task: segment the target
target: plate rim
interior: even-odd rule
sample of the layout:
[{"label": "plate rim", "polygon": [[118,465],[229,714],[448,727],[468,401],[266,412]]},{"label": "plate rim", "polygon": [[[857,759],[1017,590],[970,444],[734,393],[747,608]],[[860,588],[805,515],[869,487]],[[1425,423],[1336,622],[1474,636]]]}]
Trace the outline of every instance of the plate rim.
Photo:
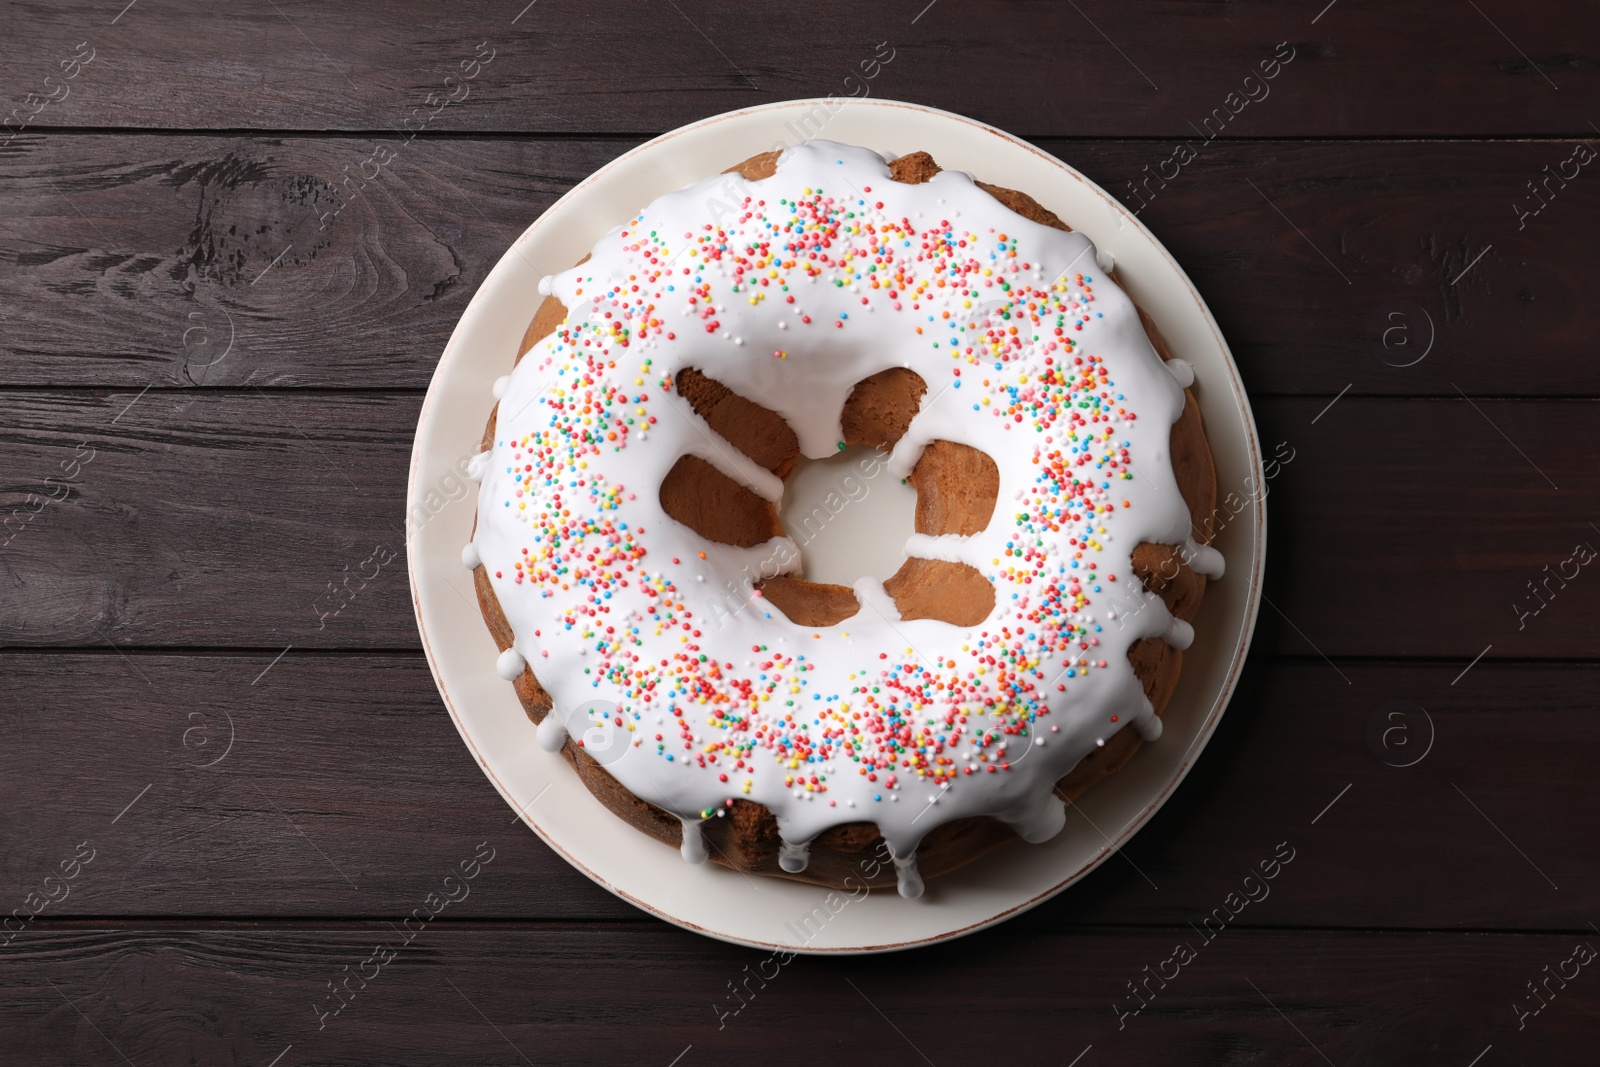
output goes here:
[{"label": "plate rim", "polygon": [[421,555],[412,549],[418,528],[413,512],[419,502],[423,431],[445,388],[442,371],[465,334],[465,326],[497,270],[566,202],[577,198],[608,175],[633,164],[637,158],[687,134],[752,114],[823,107],[837,115],[839,108],[909,110],[981,131],[1039,158],[1102,199],[1119,225],[1133,225],[1180,279],[1223,359],[1231,398],[1243,417],[1241,430],[1251,472],[1259,476],[1264,469],[1257,422],[1237,364],[1219,325],[1189,275],[1137,215],[1073,166],[1025,140],[985,122],[939,108],[893,99],[829,97],[796,98],[718,113],[670,130],[635,146],[590,173],[542,211],[507,247],[480,283],[458,320],[431,376],[414,429],[407,476],[406,511],[407,574],[418,631],[431,674],[452,723],[485,776],[525,825],[562,859],[609,892],[650,915],[687,930],[731,944],[796,954],[829,956],[888,953],[937,944],[967,936],[1029,911],[1066,890],[1106,861],[1154,817],[1188,775],[1213,736],[1236,691],[1258,618],[1267,545],[1267,522],[1263,496],[1252,510],[1253,542],[1243,614],[1226,674],[1192,741],[1162,785],[1104,847],[1057,882],[1024,900],[974,922],[914,939],[862,945],[820,946],[782,944],[716,930],[675,915],[611,882],[553,839],[532,817],[530,810],[537,797],[525,806],[515,800],[468,731],[447,687],[424,615],[419,572]]}]

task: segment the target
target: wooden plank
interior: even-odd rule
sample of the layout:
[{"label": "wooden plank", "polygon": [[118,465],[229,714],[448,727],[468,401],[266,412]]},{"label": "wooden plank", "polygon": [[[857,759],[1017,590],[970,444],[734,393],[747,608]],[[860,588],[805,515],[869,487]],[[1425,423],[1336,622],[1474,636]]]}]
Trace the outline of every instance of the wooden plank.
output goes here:
[{"label": "wooden plank", "polygon": [[[962,5],[912,0],[867,7],[825,0],[755,18],[733,1],[575,6],[513,2],[475,11],[441,10],[418,0],[324,6],[301,2],[217,9],[194,2],[137,6],[120,14],[77,0],[10,19],[0,60],[11,75],[8,96],[24,110],[40,126],[353,130],[397,129],[433,92],[456,99],[427,128],[530,132],[659,131],[723,111],[805,96],[875,96],[919,101],[1030,134],[1065,136],[1187,136],[1215,108],[1229,110],[1228,134],[1247,136],[1588,134],[1581,102],[1596,90],[1596,63],[1574,34],[1582,17],[1572,4],[1551,0],[1441,12],[1367,0],[1287,6],[1252,0],[1219,8],[1166,0],[1135,5],[997,5],[979,14]],[[95,51],[73,80],[46,82],[81,41]],[[1293,58],[1264,83],[1261,64],[1277,55]]]},{"label": "wooden plank", "polygon": [[[0,277],[6,324],[0,385],[422,387],[470,297],[514,237],[568,187],[634,144],[632,140],[418,140],[404,148],[392,139],[38,135],[29,132],[0,157],[0,256],[15,265]],[[1600,371],[1589,342],[1600,330],[1600,311],[1582,283],[1600,269],[1600,253],[1588,236],[1600,226],[1600,181],[1555,181],[1540,213],[1527,184],[1571,160],[1568,142],[1460,143],[1322,143],[1214,142],[1178,172],[1171,141],[1079,142],[1040,141],[1135,208],[1196,282],[1222,325],[1252,390],[1265,393],[1436,395],[1598,395]],[[379,172],[371,157],[392,150],[396,158]]]},{"label": "wooden plank", "polygon": [[[1468,1064],[1492,1047],[1490,1063],[1586,1064],[1599,1009],[1591,983],[1592,933],[1529,935],[1231,932],[1203,945],[1191,931],[1042,933],[1023,920],[942,948],[844,961],[786,957],[728,946],[666,927],[539,927],[440,923],[395,951],[402,938],[390,924],[75,924],[16,943],[2,982],[9,1046],[20,1061],[44,1063],[168,1062],[175,1048],[199,1062],[302,1064],[747,1063],[769,1048],[798,1063],[983,1063],[1002,1049],[1010,1062],[1067,1064],[1269,1062],[1282,1064],[1421,1063]],[[1523,983],[1546,977],[1545,967],[1575,975],[1519,1027],[1512,1004],[1537,1004]],[[1137,1016],[1119,1016],[1113,1005],[1137,1005],[1126,984],[1145,980],[1148,966],[1153,997]],[[1187,964],[1162,963],[1185,941],[1194,947]]]},{"label": "wooden plank", "polygon": [[[644,918],[579,875],[522,826],[482,775],[451,725],[420,655],[317,655],[291,651],[286,655],[0,654],[0,687],[29,698],[17,706],[0,760],[0,802],[9,813],[0,882],[18,906],[84,840],[96,851],[94,861],[39,921],[76,916],[403,916],[483,842],[496,855],[452,919]],[[1573,844],[1571,817],[1600,805],[1600,784],[1591,772],[1597,666],[1479,664],[1455,687],[1453,666],[1342,663],[1348,686],[1323,662],[1254,659],[1216,737],[1174,797],[1119,857],[1038,911],[1034,923],[1056,930],[1090,925],[1199,926],[1234,893],[1262,891],[1243,880],[1279,852],[1294,858],[1229,926],[1578,929],[1595,914],[1600,854]],[[1397,718],[1395,700],[1415,705]]]},{"label": "wooden plank", "polygon": [[[0,15],[11,123],[0,139],[0,568],[0,812],[0,885],[24,911],[69,885],[21,934],[0,933],[0,1008],[9,1063],[495,1063],[743,1063],[775,1047],[803,1062],[1014,1062],[1587,1063],[1600,1005],[1574,961],[1594,955],[1600,857],[1588,846],[1600,606],[1575,545],[1600,544],[1593,349],[1600,185],[1569,175],[1600,72],[1570,3],[1416,9],[1369,0],[1105,5],[811,4],[753,15],[728,0],[458,10],[410,1],[248,6],[72,1]],[[404,476],[421,390],[466,303],[515,235],[575,182],[649,135],[727,109],[829,91],[930,102],[1029,136],[1134,206],[1196,281],[1236,350],[1268,447],[1294,450],[1273,479],[1268,600],[1238,696],[1197,769],[1127,850],[1054,902],[958,945],[874,959],[775,961],[652,921],[588,882],[512,818],[450,726],[417,645],[403,569]],[[413,941],[395,923],[488,849],[470,893]],[[1294,861],[1212,941],[1198,926],[1235,901],[1262,859],[1293,847]],[[1295,51],[1261,101],[1226,100],[1282,40]],[[364,971],[380,943],[397,952],[341,1011],[332,984]],[[336,615],[328,589],[373,564],[379,573]],[[1196,958],[1157,979],[1181,942]],[[430,114],[428,93],[461,96]]]},{"label": "wooden plank", "polygon": [[1179,172],[1171,164],[1173,146],[1139,146],[1131,160],[1126,145],[1045,143],[1045,147],[1085,172],[1137,212],[1192,278],[1220,324],[1250,388],[1257,392],[1411,395],[1596,395],[1600,379],[1582,352],[1592,347],[1584,281],[1600,268],[1600,252],[1566,227],[1590,232],[1600,224],[1600,184],[1553,181],[1536,196],[1529,188],[1565,163],[1568,174],[1582,173],[1572,154],[1594,156],[1594,143],[1534,142],[1518,145],[1453,143],[1213,144]]},{"label": "wooden plank", "polygon": [[[15,734],[3,753],[5,810],[12,812],[0,881],[21,899],[85,839],[98,854],[55,913],[83,915],[404,915],[481,843],[497,853],[460,911],[471,915],[636,918],[639,912],[597,887],[539,841],[495,792],[459,739],[421,657],[311,656],[276,650],[257,656],[0,656],[0,672],[35,695],[15,709]],[[91,789],[74,790],[71,781],[95,782]]]},{"label": "wooden plank", "polygon": [[564,191],[625,148],[628,142],[586,141],[539,145],[499,142],[418,141],[401,151],[374,182],[358,179],[375,146],[370,140],[182,137],[41,137],[26,133],[6,154],[1,254],[17,264],[0,278],[0,296],[7,304],[5,379],[18,384],[340,386],[423,387],[469,297],[519,233]]},{"label": "wooden plank", "polygon": [[[389,649],[418,647],[403,561],[404,493],[418,394],[267,392],[249,389],[97,393],[40,391],[0,392],[0,512],[11,524],[0,560],[9,580],[0,588],[0,644],[100,648],[105,646]],[[1594,657],[1600,606],[1575,547],[1600,544],[1600,491],[1591,475],[1600,432],[1596,401],[1391,400],[1261,397],[1255,406],[1267,453],[1287,459],[1268,486],[1272,546],[1258,649],[1308,655],[1448,657],[1458,670],[1492,644],[1489,657]],[[1223,507],[1245,514],[1251,489],[1242,483],[1218,487]],[[460,500],[473,490],[464,483],[441,488]]]},{"label": "wooden plank", "polygon": [[1436,401],[1355,400],[1279,400],[1254,405],[1265,441],[1288,441],[1296,459],[1271,483],[1267,596],[1261,615],[1268,625],[1265,648],[1318,655],[1437,656],[1450,658],[1452,675],[1474,657],[1593,657],[1600,634],[1600,583],[1588,584],[1585,563],[1600,547],[1600,491],[1591,474],[1600,434],[1597,402],[1476,401],[1462,396]]},{"label": "wooden plank", "polygon": [[[50,645],[106,642],[190,646],[410,647],[418,645],[404,568],[404,501],[407,455],[421,397],[378,394],[321,395],[309,410],[302,398],[253,391],[223,394],[201,391],[99,394],[19,393],[7,397],[0,421],[11,444],[3,460],[8,543],[1,557],[11,579],[2,595],[11,620],[0,641]],[[358,596],[331,618],[328,613],[347,600],[341,589]]]}]

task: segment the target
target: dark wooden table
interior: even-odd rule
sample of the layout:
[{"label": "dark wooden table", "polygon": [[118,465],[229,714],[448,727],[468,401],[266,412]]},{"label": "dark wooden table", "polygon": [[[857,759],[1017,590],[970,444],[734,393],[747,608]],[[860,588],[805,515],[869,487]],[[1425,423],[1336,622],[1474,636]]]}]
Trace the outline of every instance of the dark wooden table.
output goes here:
[{"label": "dark wooden table", "polygon": [[[1600,15],[1578,0],[1176,2],[786,4],[756,16],[739,2],[531,3],[19,3],[0,7],[0,63],[10,124],[0,135],[0,709],[0,913],[12,913],[0,952],[0,1059],[7,1064],[330,1064],[1160,1063],[1593,1064],[1600,1008],[1600,848],[1596,848],[1600,548],[1600,248]],[[1136,206],[1208,298],[1242,368],[1265,440],[1294,454],[1272,482],[1267,596],[1243,685],[1194,773],[1123,855],[1047,905],[994,931],[926,951],[867,959],[794,959],[763,986],[743,983],[763,957],[651,920],[585,880],[513,819],[460,742],[430,681],[399,555],[339,615],[319,617],[325,589],[375,551],[403,553],[404,482],[419,401],[454,322],[511,238],[583,175],[654,134],[725,109],[828,92],[912,100],[961,112],[1026,136]],[[493,854],[461,899],[391,958],[374,954],[462,861]],[[1295,859],[1212,940],[1197,930],[1278,849]]]}]

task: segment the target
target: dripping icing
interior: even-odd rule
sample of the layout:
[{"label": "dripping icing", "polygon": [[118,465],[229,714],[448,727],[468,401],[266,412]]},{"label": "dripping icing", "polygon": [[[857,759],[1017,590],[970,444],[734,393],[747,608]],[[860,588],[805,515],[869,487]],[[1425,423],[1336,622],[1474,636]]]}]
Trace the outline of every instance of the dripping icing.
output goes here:
[{"label": "dripping icing", "polygon": [[1225,570],[1225,559],[1219,551],[1208,545],[1201,545],[1191,540],[1186,543],[1186,558],[1191,569],[1196,573],[1214,580],[1223,577]]},{"label": "dripping icing", "polygon": [[[519,645],[541,660],[541,680],[560,708],[609,699],[626,715],[633,742],[607,769],[633,793],[669,811],[708,811],[737,796],[768,806],[797,841],[844,822],[871,820],[905,857],[928,830],[955,817],[1019,811],[1017,797],[1040,797],[1099,741],[1113,707],[1147,739],[1161,728],[1125,655],[1134,640],[1154,636],[1185,645],[1194,633],[1152,596],[1148,610],[1118,610],[1117,588],[1136,587],[1127,553],[1142,541],[1182,545],[1189,521],[1168,462],[1140,463],[1141,479],[1120,479],[1121,457],[1163,457],[1184,400],[1177,373],[1154,353],[1125,294],[1082,266],[1093,243],[1016,217],[955,171],[915,187],[891,182],[877,152],[812,141],[784,152],[776,176],[757,182],[723,175],[659,199],[598,243],[589,262],[540,282],[570,310],[564,326],[529,350],[504,387],[493,457],[473,461],[481,483],[476,547]],[[932,440],[951,440],[987,451],[1001,470],[1000,503],[988,528],[967,538],[913,536],[907,552],[974,565],[996,586],[996,611],[974,628],[902,618],[879,581],[857,582],[858,616],[820,632],[793,625],[748,588],[764,551],[708,543],[663,515],[656,489],[677,457],[693,453],[770,500],[782,495],[776,477],[710,437],[702,419],[669,387],[677,370],[691,365],[787,419],[811,458],[832,454],[841,438],[838,413],[855,382],[890,365],[910,366],[930,384],[922,407],[888,460],[889,473],[906,478]],[[976,708],[1000,681],[1001,667],[1051,739],[1003,772]],[[830,227],[832,245],[795,245],[792,259],[814,269],[729,266],[771,216]],[[1109,512],[1006,549],[1007,541],[1057,483]],[[1019,315],[1026,292],[1045,294],[1066,325],[1035,342],[998,345],[996,299]],[[1105,414],[1104,423],[1001,421],[995,412],[1012,404],[1022,414],[1045,386]],[[912,765],[938,743],[953,760],[954,787],[936,809],[899,801],[908,783],[926,784]],[[851,709],[912,732],[898,755],[842,708],[859,672],[906,693],[904,704],[858,695]],[[977,665],[987,672],[961,704],[909,705],[920,679],[974,677]],[[708,198],[729,183],[751,202],[743,217],[727,216],[715,247],[701,242]],[[929,247],[980,297],[963,308],[913,253]],[[999,632],[1034,633],[1043,623],[1051,621],[1059,647],[997,644]],[[1036,574],[1082,594],[1049,602],[1020,576]],[[1198,544],[1186,553],[1200,573],[1221,573],[1221,554]],[[531,476],[530,459],[560,465],[580,448],[586,465]],[[786,745],[747,745],[746,719]],[[539,534],[563,509],[571,516],[565,537]],[[1059,477],[1083,482],[1041,483],[1037,476],[1054,452]],[[589,422],[570,421],[567,404],[589,403]],[[631,305],[630,277],[656,308]],[[953,251],[957,235],[986,257]],[[1093,369],[1095,392],[1074,393]]]},{"label": "dripping icing", "polygon": [[804,871],[809,863],[809,854],[810,842],[792,843],[786,840],[781,840],[779,850],[779,863],[782,870],[789,873],[799,873]]},{"label": "dripping icing", "polygon": [[546,752],[559,752],[570,735],[560,715],[553,708],[546,711],[543,719],[539,722],[536,732],[537,744]]},{"label": "dripping icing", "polygon": [[496,669],[500,677],[508,681],[514,681],[521,676],[527,665],[525,658],[514,648],[508,648],[499,654],[496,663]]},{"label": "dripping icing", "polygon": [[695,865],[706,863],[709,854],[701,820],[684,817],[680,817],[682,828],[682,840],[680,851],[684,860]]},{"label": "dripping icing", "polygon": [[918,870],[915,851],[903,857],[893,856],[893,862],[897,877],[897,891],[903,899],[919,899],[924,893],[924,883]]},{"label": "dripping icing", "polygon": [[1036,798],[1030,798],[1017,808],[1000,814],[996,817],[1009,826],[1025,841],[1032,843],[1041,843],[1052,839],[1064,828],[1066,820],[1065,805],[1060,798],[1052,792]]}]

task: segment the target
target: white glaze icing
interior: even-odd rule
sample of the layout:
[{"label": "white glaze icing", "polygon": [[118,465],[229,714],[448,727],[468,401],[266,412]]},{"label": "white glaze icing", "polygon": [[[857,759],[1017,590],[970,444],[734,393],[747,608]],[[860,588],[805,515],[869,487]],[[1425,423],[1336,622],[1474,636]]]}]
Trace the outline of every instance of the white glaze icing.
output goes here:
[{"label": "white glaze icing", "polygon": [[496,660],[496,669],[498,674],[507,681],[514,681],[522,674],[527,665],[526,658],[514,647],[502,651]]},{"label": "white glaze icing", "polygon": [[492,386],[491,392],[493,396],[497,401],[502,398],[510,382],[510,375],[503,375],[496,379]]},{"label": "white glaze icing", "polygon": [[864,611],[874,612],[886,622],[897,622],[901,620],[900,612],[892,597],[887,593],[881,580],[870,577],[864,577],[857,580],[852,587],[858,601]]},{"label": "white glaze icing", "polygon": [[912,532],[904,547],[908,556],[957,563],[976,565],[981,562],[981,545],[975,544],[971,536],[957,535],[930,535]]},{"label": "white glaze icing", "polygon": [[1167,629],[1162,636],[1166,643],[1179,651],[1184,651],[1192,644],[1194,637],[1194,631],[1192,625],[1186,621],[1169,616]]},{"label": "white glaze icing", "polygon": [[691,864],[703,864],[708,859],[709,853],[701,822],[698,818],[680,817],[682,828],[682,839],[680,851],[684,859]]},{"label": "white glaze icing", "polygon": [[1194,372],[1191,364],[1180,358],[1174,357],[1166,361],[1166,367],[1181,387],[1187,388],[1193,385],[1195,380]]},{"label": "white glaze icing", "polygon": [[[914,850],[926,832],[951,819],[989,813],[1039,841],[1060,830],[1065,812],[1050,790],[1083,756],[1129,722],[1152,741],[1161,727],[1126,656],[1134,640],[1154,635],[1182,648],[1194,634],[1133,576],[1129,554],[1142,541],[1181,545],[1198,572],[1221,575],[1221,554],[1189,541],[1189,517],[1171,469],[1169,432],[1183,409],[1183,389],[1150,345],[1131,301],[1090,267],[1092,242],[1018,217],[955,171],[916,186],[890,181],[884,159],[873,151],[814,140],[784,152],[775,175],[759,182],[725,174],[663,197],[597,243],[589,261],[539,283],[569,309],[567,321],[519,362],[502,396],[492,461],[482,465],[476,546],[515,637],[518,664],[532,659],[558,711],[592,700],[614,701],[625,721],[627,748],[606,767],[631,792],[684,820],[686,859],[705,851],[698,822],[742,797],[773,810],[789,857],[830,825],[874,821],[894,853],[902,896],[921,895]],[[878,580],[855,582],[861,611],[832,628],[799,627],[765,603],[754,586],[763,576],[797,570],[801,556],[787,537],[748,549],[708,542],[661,511],[658,486],[681,455],[694,454],[771,501],[781,498],[782,482],[715,434],[670,385],[680,368],[694,367],[787,419],[807,457],[823,458],[841,447],[840,410],[856,381],[894,365],[913,368],[929,385],[920,411],[886,463],[891,476],[906,478],[932,440],[971,444],[996,460],[1001,486],[990,527],[970,537],[907,535],[907,555],[967,562],[995,585],[996,609],[976,627],[902,618]],[[538,739],[558,746],[568,729],[553,712]],[[937,806],[922,803],[923,788],[940,790]]]},{"label": "white glaze icing", "polygon": [[[1065,806],[1060,798],[1052,792],[1038,796],[1034,802],[1005,813],[1001,817],[1023,840],[1032,843],[1039,843],[1050,840],[1062,829],[1066,821]],[[1043,741],[1043,737],[1035,737],[1035,744]]]},{"label": "white glaze icing", "polygon": [[900,896],[907,899],[918,899],[924,894],[925,887],[917,866],[915,852],[902,857],[896,856],[891,858],[897,874],[897,890]]},{"label": "white glaze icing", "polygon": [[810,842],[792,843],[788,841],[780,841],[779,863],[782,870],[791,873],[799,873],[804,871],[809,864],[809,854]]},{"label": "white glaze icing", "polygon": [[475,544],[471,541],[462,547],[461,556],[462,566],[468,570],[475,570],[482,562]]},{"label": "white glaze icing", "polygon": [[1196,573],[1214,580],[1222,577],[1225,572],[1225,559],[1219,551],[1208,545],[1202,545],[1192,540],[1186,541],[1184,557],[1190,568]]},{"label": "white glaze icing", "polygon": [[547,752],[559,752],[570,735],[561,715],[549,710],[538,724],[536,732],[537,744]]}]

